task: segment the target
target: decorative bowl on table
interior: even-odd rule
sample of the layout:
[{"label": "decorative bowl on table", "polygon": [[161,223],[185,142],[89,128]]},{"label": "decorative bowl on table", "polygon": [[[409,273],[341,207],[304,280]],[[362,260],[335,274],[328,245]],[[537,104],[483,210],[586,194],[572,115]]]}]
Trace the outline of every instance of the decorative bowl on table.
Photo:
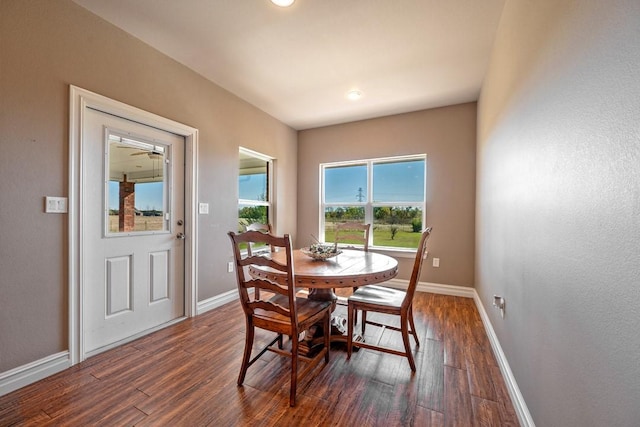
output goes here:
[{"label": "decorative bowl on table", "polygon": [[317,243],[310,246],[306,248],[302,248],[301,251],[306,255],[316,260],[326,260],[336,256],[343,252],[340,250],[338,250],[336,245],[322,244]]}]

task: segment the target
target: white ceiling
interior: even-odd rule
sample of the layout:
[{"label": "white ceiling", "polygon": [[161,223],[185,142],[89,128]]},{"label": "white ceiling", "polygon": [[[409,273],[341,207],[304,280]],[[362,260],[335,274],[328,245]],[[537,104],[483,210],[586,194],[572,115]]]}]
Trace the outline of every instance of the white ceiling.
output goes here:
[{"label": "white ceiling", "polygon": [[[491,47],[505,0],[298,0],[288,8],[275,7],[269,0],[73,0],[79,4],[290,126],[298,130],[472,101],[477,100],[488,63]],[[363,92],[363,97],[357,101],[348,100],[345,93],[356,88]]]}]

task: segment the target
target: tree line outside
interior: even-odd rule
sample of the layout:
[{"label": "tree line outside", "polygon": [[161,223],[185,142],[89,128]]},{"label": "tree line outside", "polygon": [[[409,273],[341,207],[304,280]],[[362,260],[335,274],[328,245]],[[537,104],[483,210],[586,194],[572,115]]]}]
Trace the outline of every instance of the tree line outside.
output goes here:
[{"label": "tree line outside", "polygon": [[239,207],[238,219],[239,217],[238,231],[241,232],[245,231],[246,226],[253,223],[257,223],[268,224],[268,215],[267,206],[245,206],[240,208]]},{"label": "tree line outside", "polygon": [[[419,242],[422,225],[422,209],[415,207],[401,207],[383,206],[373,208],[374,220],[372,225],[373,245],[378,246],[416,248]],[[325,242],[331,242],[335,240],[335,224],[345,222],[364,222],[365,215],[364,207],[358,206],[327,208],[325,212]],[[258,222],[266,224],[268,220],[267,206],[244,206],[239,209],[239,231],[244,231],[245,227],[251,223]]]}]

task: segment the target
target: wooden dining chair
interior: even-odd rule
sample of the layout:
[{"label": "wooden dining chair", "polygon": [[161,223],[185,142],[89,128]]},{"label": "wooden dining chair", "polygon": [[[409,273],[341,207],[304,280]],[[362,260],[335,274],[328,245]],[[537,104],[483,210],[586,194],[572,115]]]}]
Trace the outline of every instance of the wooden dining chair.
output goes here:
[{"label": "wooden dining chair", "polygon": [[[353,244],[362,245],[362,249],[366,252],[368,252],[369,246],[369,237],[371,224],[367,224],[358,222],[343,222],[345,223],[340,223],[335,226],[335,236],[334,240],[337,246],[345,248],[356,248]],[[347,303],[343,295],[342,297],[338,297],[337,303],[341,305],[346,305]],[[353,289],[354,293],[357,287],[354,287]],[[334,288],[334,294],[336,291]]]},{"label": "wooden dining chair", "polygon": [[335,243],[341,247],[353,247],[354,243],[363,246],[364,251],[368,251],[369,247],[369,237],[371,224],[367,224],[356,222],[346,222],[335,225]]},{"label": "wooden dining chair", "polygon": [[[429,227],[423,231],[416,253],[414,264],[408,288],[404,291],[375,285],[369,285],[358,288],[348,299],[348,309],[347,357],[349,361],[354,346],[371,349],[402,356],[407,358],[412,371],[417,371],[410,345],[409,334],[413,336],[418,347],[419,342],[415,326],[412,309],[412,304],[426,251],[426,244],[433,228]],[[366,323],[383,328],[376,343],[372,344],[366,342],[353,340],[353,328],[358,309],[362,311],[362,336],[364,336]],[[380,340],[385,329],[388,329],[401,332],[404,346],[404,351],[399,350],[379,345]],[[375,312],[400,316],[400,328],[390,325],[373,321],[367,319],[367,312]]]},{"label": "wooden dining chair", "polygon": [[[249,231],[239,234],[232,232],[228,233],[232,243],[235,262],[238,291],[246,322],[245,346],[242,363],[237,382],[239,386],[243,384],[247,369],[268,350],[291,359],[290,398],[290,406],[295,406],[297,382],[305,376],[324,358],[325,364],[329,363],[331,301],[316,301],[296,297],[294,264],[290,238],[288,234],[279,237],[257,231]],[[307,357],[299,354],[299,334],[315,324],[322,324],[324,337],[324,347],[315,356]],[[247,253],[243,256],[240,246],[252,243],[261,243],[285,251],[285,264],[272,260],[268,253],[258,256]],[[255,279],[248,275],[245,268],[251,265],[267,266],[272,269],[286,274],[286,286],[266,279]],[[275,338],[252,358],[255,327],[276,333]],[[283,334],[291,337],[291,348],[285,349],[283,345]],[[298,374],[298,361],[306,362],[304,369]],[[251,289],[264,291],[261,293],[249,293]]]}]

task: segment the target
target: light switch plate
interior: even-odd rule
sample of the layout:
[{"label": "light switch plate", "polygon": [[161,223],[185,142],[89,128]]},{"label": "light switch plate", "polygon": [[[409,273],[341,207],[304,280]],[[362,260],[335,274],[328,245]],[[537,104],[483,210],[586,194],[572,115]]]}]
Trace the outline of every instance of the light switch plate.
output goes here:
[{"label": "light switch plate", "polygon": [[199,203],[199,214],[208,214],[209,212],[209,204],[207,203]]},{"label": "light switch plate", "polygon": [[68,202],[66,197],[59,197],[45,196],[45,213],[68,213]]}]

